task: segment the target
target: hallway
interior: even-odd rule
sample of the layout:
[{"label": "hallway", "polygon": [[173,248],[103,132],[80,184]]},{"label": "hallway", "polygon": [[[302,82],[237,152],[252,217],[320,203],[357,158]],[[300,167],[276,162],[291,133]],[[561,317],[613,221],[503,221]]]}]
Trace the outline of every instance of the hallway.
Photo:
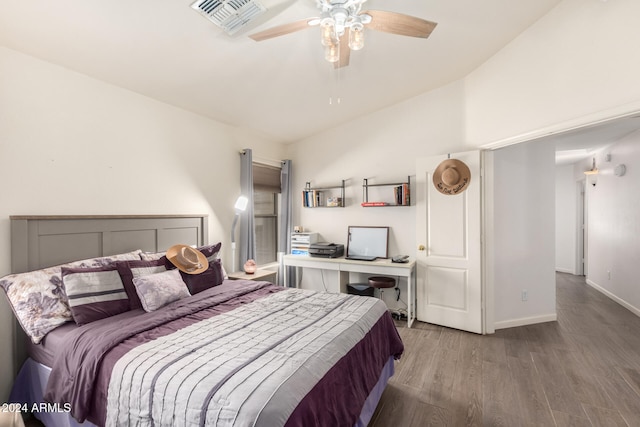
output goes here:
[{"label": "hallway", "polygon": [[500,330],[493,335],[481,336],[419,322],[412,330],[399,322],[398,327],[405,344],[405,353],[396,367],[396,373],[384,393],[369,427],[406,426],[607,426],[640,426],[640,318],[586,284],[583,277],[557,272],[556,277],[558,321]]}]

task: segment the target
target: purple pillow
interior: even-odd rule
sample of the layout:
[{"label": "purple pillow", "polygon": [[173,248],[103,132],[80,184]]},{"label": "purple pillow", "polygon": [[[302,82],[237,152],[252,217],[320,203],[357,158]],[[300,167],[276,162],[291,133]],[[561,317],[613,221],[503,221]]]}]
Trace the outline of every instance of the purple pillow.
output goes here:
[{"label": "purple pillow", "polygon": [[209,262],[215,261],[218,257],[218,253],[220,252],[221,246],[221,242],[215,243],[217,244],[198,247],[197,250],[198,250],[207,258]]},{"label": "purple pillow", "polygon": [[108,267],[78,268],[61,267],[61,273],[62,279],[73,319],[79,326],[88,323],[130,310],[129,300],[119,273],[115,266]]},{"label": "purple pillow", "polygon": [[142,304],[136,290],[133,279],[141,276],[163,272],[167,270],[165,263],[168,263],[165,256],[159,259],[150,261],[139,260],[125,261],[117,262],[117,269],[122,280],[123,285],[129,300],[130,308],[133,309],[143,308]]},{"label": "purple pillow", "polygon": [[218,259],[209,262],[209,268],[200,274],[188,274],[181,271],[180,272],[182,279],[186,284],[191,295],[204,291],[206,289],[222,284],[224,277],[220,260]]}]

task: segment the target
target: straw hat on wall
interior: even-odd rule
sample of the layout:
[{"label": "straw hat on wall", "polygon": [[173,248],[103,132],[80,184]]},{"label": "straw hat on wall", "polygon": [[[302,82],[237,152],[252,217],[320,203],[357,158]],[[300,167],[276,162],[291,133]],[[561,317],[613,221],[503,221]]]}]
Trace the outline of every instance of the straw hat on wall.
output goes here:
[{"label": "straw hat on wall", "polygon": [[433,183],[436,189],[443,194],[448,195],[454,195],[459,194],[465,191],[470,183],[471,174],[467,165],[463,162],[457,159],[446,159],[438,165],[433,174]]}]

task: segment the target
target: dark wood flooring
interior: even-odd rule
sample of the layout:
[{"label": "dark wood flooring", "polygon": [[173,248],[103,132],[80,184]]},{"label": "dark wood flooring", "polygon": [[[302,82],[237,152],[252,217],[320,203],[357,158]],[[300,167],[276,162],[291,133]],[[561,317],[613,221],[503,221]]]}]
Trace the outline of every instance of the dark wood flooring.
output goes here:
[{"label": "dark wood flooring", "polygon": [[481,336],[419,322],[409,330],[399,321],[398,328],[405,344],[405,353],[396,366],[396,372],[384,393],[369,427],[414,426],[560,426],[640,426],[640,318],[587,285],[583,277],[557,273],[557,305],[558,321],[500,330],[493,335]]}]

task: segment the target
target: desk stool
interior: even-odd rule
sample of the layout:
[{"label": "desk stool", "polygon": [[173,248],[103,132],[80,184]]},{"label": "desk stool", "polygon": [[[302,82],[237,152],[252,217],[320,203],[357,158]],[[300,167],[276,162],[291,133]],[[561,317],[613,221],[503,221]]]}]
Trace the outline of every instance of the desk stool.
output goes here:
[{"label": "desk stool", "polygon": [[383,289],[388,288],[396,288],[396,280],[393,278],[381,276],[374,276],[368,278],[369,286],[379,289],[379,297],[382,301],[383,297]]}]

